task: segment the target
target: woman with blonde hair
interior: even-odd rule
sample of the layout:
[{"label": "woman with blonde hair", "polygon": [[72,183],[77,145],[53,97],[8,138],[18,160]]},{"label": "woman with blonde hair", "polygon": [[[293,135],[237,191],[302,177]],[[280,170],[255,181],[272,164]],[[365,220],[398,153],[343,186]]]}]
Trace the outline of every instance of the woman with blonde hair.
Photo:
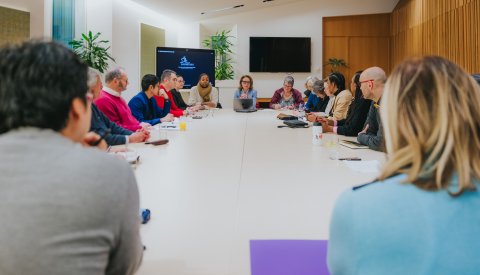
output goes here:
[{"label": "woman with blonde hair", "polygon": [[477,258],[480,247],[480,196],[478,190],[480,175],[480,88],[474,80],[455,64],[441,57],[431,57],[409,60],[397,67],[385,85],[381,108],[381,114],[384,127],[388,158],[377,181],[345,191],[337,200],[332,216],[328,256],[331,274],[478,274],[480,263]]}]

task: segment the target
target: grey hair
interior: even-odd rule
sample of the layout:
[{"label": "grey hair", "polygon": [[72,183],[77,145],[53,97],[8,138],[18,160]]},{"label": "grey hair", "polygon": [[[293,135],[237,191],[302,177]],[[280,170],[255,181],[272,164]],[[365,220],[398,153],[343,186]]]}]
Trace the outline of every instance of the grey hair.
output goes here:
[{"label": "grey hair", "polygon": [[160,82],[162,82],[166,79],[168,78],[168,79],[170,78],[172,74],[176,74],[176,72],[172,70],[168,69],[165,69],[162,73],[160,78]]},{"label": "grey hair", "polygon": [[121,78],[122,74],[126,73],[125,72],[125,70],[121,67],[117,67],[109,71],[105,74],[105,82],[108,83],[109,83],[115,79]]},{"label": "grey hair", "polygon": [[100,72],[97,70],[90,67],[88,69],[88,76],[87,85],[90,89],[91,88],[96,85],[97,81],[97,77],[101,77]]},{"label": "grey hair", "polygon": [[287,83],[292,85],[293,87],[294,83],[294,78],[291,76],[286,76],[284,79],[284,84]]},{"label": "grey hair", "polygon": [[320,79],[315,76],[308,76],[306,79],[305,85],[311,90],[312,88],[313,90],[314,83]]},{"label": "grey hair", "polygon": [[317,80],[313,83],[312,87],[313,87],[312,93],[313,92],[316,94],[320,93],[324,93],[324,84],[323,80],[319,80],[317,77]]}]

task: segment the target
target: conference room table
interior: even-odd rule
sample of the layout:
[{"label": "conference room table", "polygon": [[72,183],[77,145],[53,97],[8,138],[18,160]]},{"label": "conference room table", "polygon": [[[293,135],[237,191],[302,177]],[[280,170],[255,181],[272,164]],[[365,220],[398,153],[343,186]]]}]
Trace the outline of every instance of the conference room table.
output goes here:
[{"label": "conference room table", "polygon": [[[141,161],[134,167],[139,189],[141,207],[151,209],[151,220],[141,227],[142,241],[146,247],[141,267],[136,274],[201,275],[242,275],[251,274],[249,240],[327,240],[329,235],[329,224],[335,200],[343,190],[371,181],[378,175],[374,172],[359,172],[347,166],[344,161],[330,160],[326,147],[312,145],[312,128],[277,128],[283,122],[276,118],[278,111],[262,110],[252,113],[239,113],[226,109],[202,111],[203,119],[187,119],[187,129],[183,131],[167,131],[169,144],[158,146],[139,144],[132,144],[128,147],[137,151]],[[339,145],[339,157],[361,157],[362,161],[375,160],[382,164],[385,160],[385,154],[367,149],[350,149]],[[356,138],[339,137],[352,140]]]}]

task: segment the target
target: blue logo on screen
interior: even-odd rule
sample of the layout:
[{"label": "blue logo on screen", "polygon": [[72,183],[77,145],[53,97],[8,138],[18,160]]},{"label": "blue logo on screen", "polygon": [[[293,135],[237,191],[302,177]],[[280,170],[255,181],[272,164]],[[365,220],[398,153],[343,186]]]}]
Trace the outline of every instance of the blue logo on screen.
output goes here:
[{"label": "blue logo on screen", "polygon": [[195,64],[192,63],[187,60],[186,56],[183,56],[180,60],[180,64],[179,68],[182,69],[196,69]]}]

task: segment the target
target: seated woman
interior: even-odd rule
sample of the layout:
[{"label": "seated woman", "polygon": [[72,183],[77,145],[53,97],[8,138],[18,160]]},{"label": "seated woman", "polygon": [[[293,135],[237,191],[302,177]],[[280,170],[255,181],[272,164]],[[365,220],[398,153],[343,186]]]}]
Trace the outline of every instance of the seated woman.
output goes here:
[{"label": "seated woman", "polygon": [[324,120],[322,123],[323,132],[333,132],[337,133],[341,135],[352,136],[357,136],[359,132],[361,132],[365,123],[372,101],[364,98],[360,86],[361,86],[359,81],[362,71],[358,71],[352,78],[350,86],[351,90],[355,92],[355,96],[353,101],[348,111],[347,118],[344,120],[335,121],[337,120]]},{"label": "seated woman", "polygon": [[234,93],[234,98],[238,99],[239,98],[252,98],[253,100],[253,106],[256,106],[257,92],[257,91],[253,89],[253,80],[250,75],[245,75],[240,78],[238,90]]},{"label": "seated woman", "polygon": [[352,101],[352,95],[350,91],[345,89],[345,79],[342,73],[331,73],[327,78],[327,87],[326,92],[328,96],[335,96],[332,106],[332,108],[329,113],[329,119],[333,119],[338,121],[341,120],[346,119],[349,107]]},{"label": "seated woman", "polygon": [[183,110],[186,110],[188,106],[187,105],[184,101],[182,96],[180,92],[181,88],[182,90],[185,82],[185,81],[181,75],[177,75],[177,80],[174,88],[170,90],[171,93],[173,97],[173,101],[174,101],[177,107]]},{"label": "seated woman", "polygon": [[191,88],[190,95],[188,103],[190,106],[195,105],[199,105],[203,107],[207,106],[211,108],[215,108],[217,106],[219,93],[217,89],[211,85],[209,81],[209,77],[206,73],[202,73],[199,78],[199,82],[198,82],[197,86]]},{"label": "seated woman", "polygon": [[304,85],[306,90],[304,92],[305,97],[308,98],[312,94],[313,88],[314,83],[319,80],[317,77],[313,76],[308,76],[306,79],[305,83]]},{"label": "seated woman", "polygon": [[396,68],[386,83],[380,109],[383,124],[388,157],[377,180],[368,184],[348,189],[338,198],[332,214],[328,252],[328,265],[331,274],[477,274],[480,269],[480,261],[475,260],[480,250],[480,238],[478,232],[480,225],[480,155],[477,150],[480,146],[480,86],[458,66],[444,58],[428,56],[420,59],[407,60]]},{"label": "seated woman", "polygon": [[[326,107],[328,104],[330,98],[327,96],[324,90],[324,85],[322,80],[316,80],[312,86],[312,92],[308,98],[307,102],[305,106],[305,107],[308,112],[325,112]],[[313,116],[314,120],[312,121],[315,121],[315,116]]]},{"label": "seated woman", "polygon": [[283,109],[281,108],[292,109],[297,108],[299,105],[304,103],[301,93],[297,90],[293,88],[294,82],[294,78],[291,76],[287,76],[284,80],[283,88],[276,90],[271,100],[270,104],[270,108],[275,109]]}]

